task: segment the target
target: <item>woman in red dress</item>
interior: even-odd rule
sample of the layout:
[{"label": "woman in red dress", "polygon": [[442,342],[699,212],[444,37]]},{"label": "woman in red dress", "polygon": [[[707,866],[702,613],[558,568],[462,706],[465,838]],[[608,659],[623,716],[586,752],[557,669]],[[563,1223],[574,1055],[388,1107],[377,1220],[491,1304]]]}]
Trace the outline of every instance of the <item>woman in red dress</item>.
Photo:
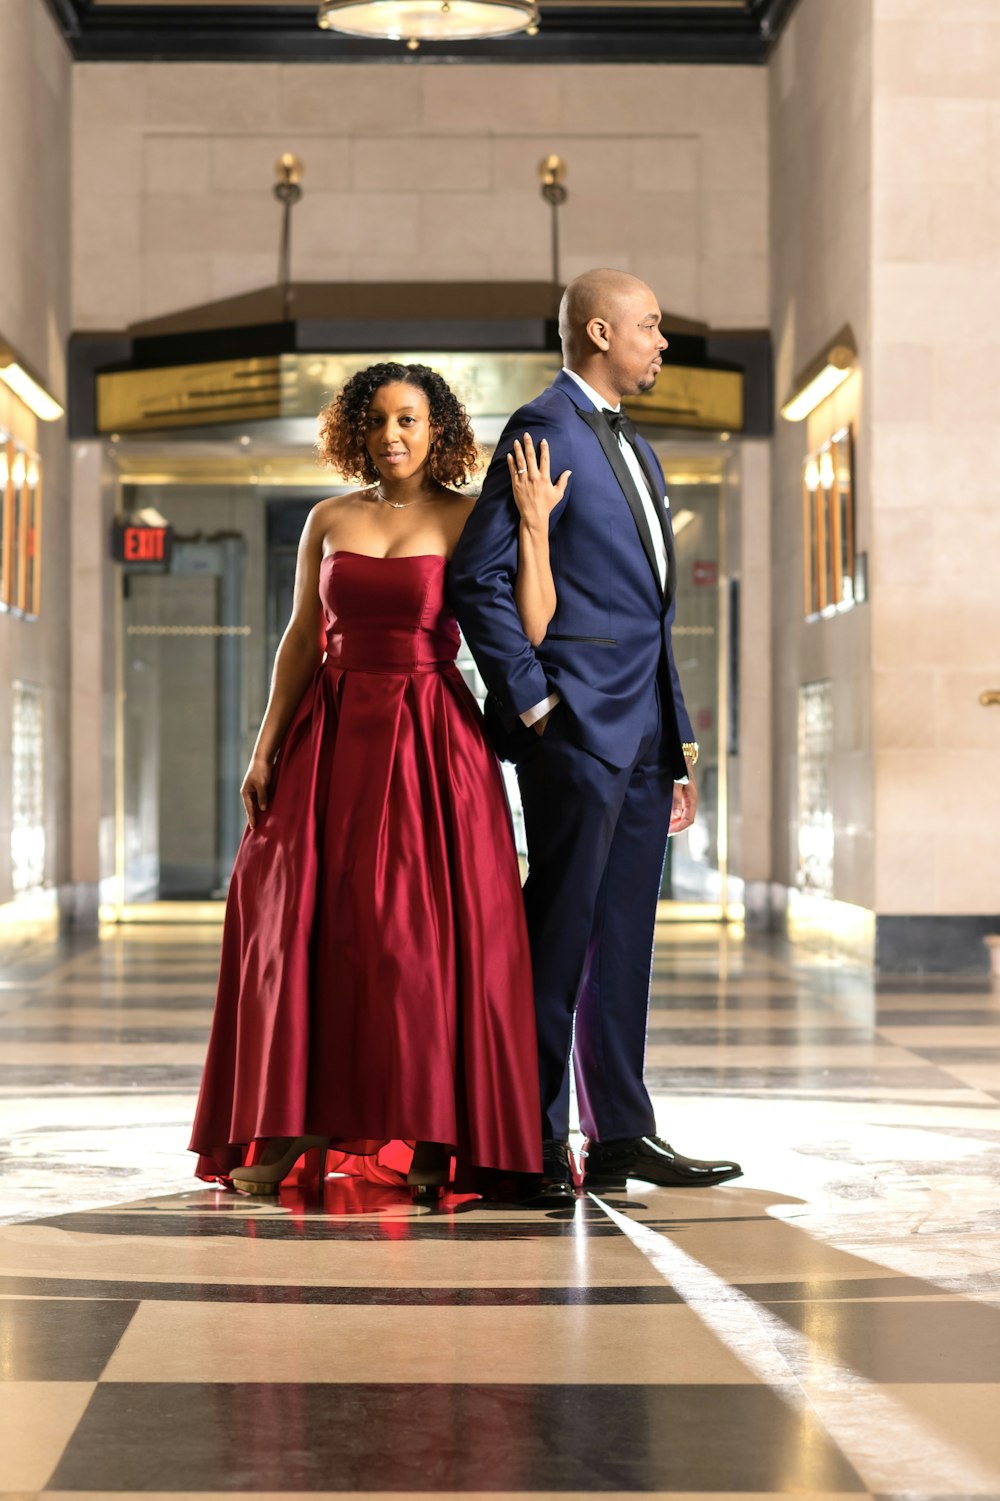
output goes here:
[{"label": "woman in red dress", "polygon": [[[366,481],[364,489],[322,501],[310,513],[300,542],[292,616],[276,655],[269,701],[242,789],[248,820],[228,895],[217,1003],[190,1149],[198,1153],[197,1175],[253,1192],[274,1192],[308,1153],[319,1172],[351,1172],[435,1195],[451,1181],[470,1188],[481,1169],[533,1174],[541,1168],[540,1119],[531,972],[516,857],[499,767],[484,737],[479,711],[455,664],[460,632],[444,598],[444,572],[473,502],[450,487],[467,481],[477,453],[466,413],[440,376],[423,365],[378,364],[355,375],[321,416],[320,451],[345,476]],[[543,629],[552,612],[546,524],[522,527],[519,599],[527,630]],[[518,503],[545,518],[562,493],[533,471],[518,477]]]}]

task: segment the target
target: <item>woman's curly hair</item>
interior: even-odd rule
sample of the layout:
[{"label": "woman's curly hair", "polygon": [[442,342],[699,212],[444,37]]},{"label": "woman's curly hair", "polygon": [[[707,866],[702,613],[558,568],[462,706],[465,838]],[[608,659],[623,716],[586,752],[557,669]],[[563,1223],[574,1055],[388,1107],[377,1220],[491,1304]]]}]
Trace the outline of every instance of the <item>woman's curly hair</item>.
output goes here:
[{"label": "woman's curly hair", "polygon": [[369,406],[377,390],[390,383],[402,382],[424,392],[430,406],[430,425],[436,430],[429,456],[429,472],[436,481],[449,487],[466,485],[477,467],[479,455],[466,410],[439,373],[424,365],[382,362],[359,371],[347,381],[340,393],[320,413],[316,447],[321,458],[346,478],[372,484],[378,481],[380,475],[366,447],[366,425]]}]

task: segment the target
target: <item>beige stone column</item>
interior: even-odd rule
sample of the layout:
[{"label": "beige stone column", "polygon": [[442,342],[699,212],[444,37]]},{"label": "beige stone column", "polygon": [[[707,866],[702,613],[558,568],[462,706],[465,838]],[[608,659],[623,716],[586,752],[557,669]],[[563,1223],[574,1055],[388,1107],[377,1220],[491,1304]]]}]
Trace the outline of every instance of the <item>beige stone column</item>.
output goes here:
[{"label": "beige stone column", "polygon": [[986,918],[1000,914],[1000,709],[980,706],[981,690],[1000,687],[1000,206],[1000,12],[985,0],[949,0],[946,18],[931,0],[874,0],[873,220],[872,479],[874,544],[872,657],[877,825],[875,879],[876,910],[891,917],[933,915],[939,943],[946,933],[972,957]]},{"label": "beige stone column", "polygon": [[[70,126],[71,70],[69,54],[46,7],[35,0],[0,0],[0,201],[4,206],[4,228],[0,240],[0,334],[30,365],[52,395],[65,403],[66,347],[70,325]],[[70,545],[68,450],[65,421],[42,423],[4,386],[0,392],[0,428],[40,455],[43,503],[40,609],[36,620],[0,613],[0,904],[12,896],[12,684],[19,682],[40,690],[42,710],[42,796],[45,843],[44,883],[50,892],[67,884],[70,863],[67,702],[71,652],[67,592]]]},{"label": "beige stone column", "polygon": [[771,312],[775,354],[776,405],[782,404],[798,373],[825,348],[843,325],[850,324],[859,350],[858,372],[805,422],[792,424],[776,415],[773,455],[771,552],[774,706],[773,855],[772,878],[777,903],[798,884],[798,721],[800,688],[806,684],[829,681],[833,697],[833,737],[829,760],[829,798],[834,838],[833,899],[869,911],[875,904],[873,857],[876,823],[872,774],[870,609],[866,604],[828,619],[806,621],[803,594],[802,469],[807,454],[845,424],[853,426],[856,444],[857,546],[864,552],[871,546],[871,276],[872,0],[805,0],[794,13],[771,60]]}]

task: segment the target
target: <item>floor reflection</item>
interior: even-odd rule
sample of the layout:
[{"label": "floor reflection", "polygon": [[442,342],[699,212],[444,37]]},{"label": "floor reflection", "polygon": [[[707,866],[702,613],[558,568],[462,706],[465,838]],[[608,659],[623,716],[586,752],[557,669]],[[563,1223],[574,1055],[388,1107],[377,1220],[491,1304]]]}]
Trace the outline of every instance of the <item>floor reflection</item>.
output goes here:
[{"label": "floor reflection", "polygon": [[212,1002],[215,933],[149,930],[71,948],[23,946],[0,991],[0,1127],[4,1192],[0,1233],[0,1410],[9,1493],[396,1493],[894,1496],[1000,1496],[1000,1081],[1000,1003],[985,985],[874,984],[862,971],[734,942],[706,928],[666,934],[654,973],[648,1064],[663,1135],[694,1156],[740,1156],[747,1176],[715,1190],[662,1190],[640,1184],[559,1212],[456,1196],[414,1205],[404,1190],[344,1177],[258,1199],[195,1183],[184,1147]]}]

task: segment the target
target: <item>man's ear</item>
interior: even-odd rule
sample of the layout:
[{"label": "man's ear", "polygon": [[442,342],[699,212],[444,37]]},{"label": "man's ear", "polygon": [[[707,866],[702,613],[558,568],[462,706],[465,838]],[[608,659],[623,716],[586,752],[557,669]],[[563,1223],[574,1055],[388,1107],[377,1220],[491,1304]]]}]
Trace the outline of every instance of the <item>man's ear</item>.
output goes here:
[{"label": "man's ear", "polygon": [[607,351],[610,346],[610,329],[606,320],[602,318],[593,318],[586,324],[586,333],[591,342],[595,347],[603,352]]}]

